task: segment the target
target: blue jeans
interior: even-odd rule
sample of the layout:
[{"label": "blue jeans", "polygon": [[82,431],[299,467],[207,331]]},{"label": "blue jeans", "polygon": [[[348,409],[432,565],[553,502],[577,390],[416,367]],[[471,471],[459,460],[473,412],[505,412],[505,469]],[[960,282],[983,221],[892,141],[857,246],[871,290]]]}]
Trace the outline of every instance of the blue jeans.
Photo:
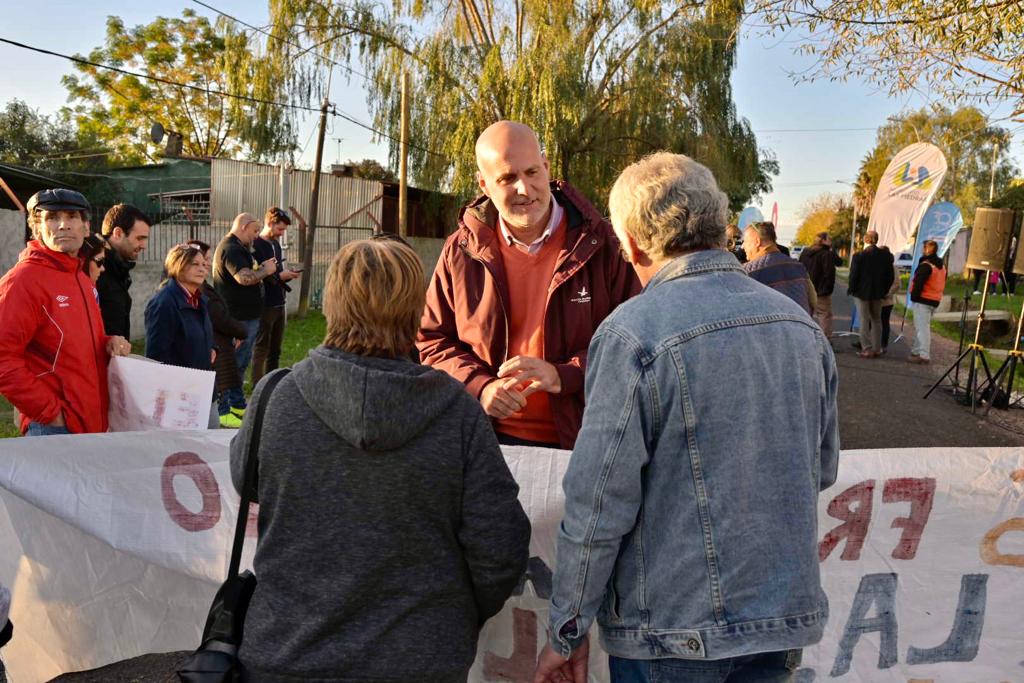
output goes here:
[{"label": "blue jeans", "polygon": [[673,659],[639,660],[608,657],[612,683],[789,683],[796,680],[794,674],[802,659],[802,649],[765,653],[720,660],[695,660]]},{"label": "blue jeans", "polygon": [[260,318],[240,322],[247,328],[247,336],[234,352],[241,383],[237,386],[221,392],[218,398],[218,415],[224,415],[228,413],[230,408],[246,408],[246,402],[243,389],[245,378],[245,372],[252,358],[254,343],[259,330]]},{"label": "blue jeans", "polygon": [[254,343],[259,330],[260,322],[260,318],[251,320],[241,321],[247,330],[247,337],[235,351],[236,363],[244,385],[245,372],[252,358]]},{"label": "blue jeans", "polygon": [[58,435],[68,434],[70,433],[67,428],[63,426],[57,427],[49,425],[46,425],[35,422],[30,422],[27,430],[24,436],[35,436]]}]

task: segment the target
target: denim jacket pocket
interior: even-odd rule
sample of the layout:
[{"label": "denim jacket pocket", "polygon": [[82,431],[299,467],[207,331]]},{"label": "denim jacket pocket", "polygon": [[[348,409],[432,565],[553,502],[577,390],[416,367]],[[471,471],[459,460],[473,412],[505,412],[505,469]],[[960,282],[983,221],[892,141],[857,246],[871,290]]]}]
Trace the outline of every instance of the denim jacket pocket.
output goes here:
[{"label": "denim jacket pocket", "polygon": [[692,659],[705,659],[707,655],[701,635],[697,630],[652,630],[649,635],[658,657],[676,657]]}]

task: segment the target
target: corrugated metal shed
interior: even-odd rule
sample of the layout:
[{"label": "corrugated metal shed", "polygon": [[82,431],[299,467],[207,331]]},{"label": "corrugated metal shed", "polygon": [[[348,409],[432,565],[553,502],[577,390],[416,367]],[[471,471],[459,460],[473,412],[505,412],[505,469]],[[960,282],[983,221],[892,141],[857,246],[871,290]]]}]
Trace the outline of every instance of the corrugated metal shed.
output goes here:
[{"label": "corrugated metal shed", "polygon": [[[215,159],[212,164],[211,202],[212,223],[230,225],[231,220],[239,213],[247,211],[259,218],[268,207],[284,204],[294,206],[308,218],[312,180],[312,171],[292,170],[282,173],[279,166],[232,160]],[[372,229],[381,224],[381,197],[384,189],[380,182],[348,177],[338,177],[325,173],[321,175],[318,227],[339,227]]]}]

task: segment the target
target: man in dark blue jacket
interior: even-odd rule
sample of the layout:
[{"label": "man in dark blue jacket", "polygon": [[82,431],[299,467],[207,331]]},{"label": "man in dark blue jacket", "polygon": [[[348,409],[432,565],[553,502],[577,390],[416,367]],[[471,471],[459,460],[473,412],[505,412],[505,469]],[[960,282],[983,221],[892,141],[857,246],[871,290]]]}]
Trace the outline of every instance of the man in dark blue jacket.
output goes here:
[{"label": "man in dark blue jacket", "polygon": [[857,312],[860,319],[860,338],[861,350],[858,355],[864,358],[871,358],[880,356],[882,352],[882,328],[881,317],[882,301],[889,291],[894,279],[892,254],[877,247],[878,235],[876,231],[870,230],[864,236],[865,248],[852,257],[848,288],[848,294],[856,298]]}]

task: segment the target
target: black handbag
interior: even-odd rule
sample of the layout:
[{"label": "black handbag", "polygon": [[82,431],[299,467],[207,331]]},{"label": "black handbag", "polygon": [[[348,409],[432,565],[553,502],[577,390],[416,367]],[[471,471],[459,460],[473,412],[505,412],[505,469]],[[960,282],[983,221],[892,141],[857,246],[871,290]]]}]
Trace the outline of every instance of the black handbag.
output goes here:
[{"label": "black handbag", "polygon": [[242,641],[246,612],[257,583],[255,575],[250,571],[238,573],[250,506],[255,493],[255,483],[258,464],[257,456],[265,411],[273,390],[290,370],[282,369],[270,373],[255,410],[255,416],[246,460],[245,473],[227,578],[218,590],[211,606],[205,626],[200,647],[184,662],[177,672],[179,679],[184,683],[228,683],[240,681],[241,673],[237,654]]}]

